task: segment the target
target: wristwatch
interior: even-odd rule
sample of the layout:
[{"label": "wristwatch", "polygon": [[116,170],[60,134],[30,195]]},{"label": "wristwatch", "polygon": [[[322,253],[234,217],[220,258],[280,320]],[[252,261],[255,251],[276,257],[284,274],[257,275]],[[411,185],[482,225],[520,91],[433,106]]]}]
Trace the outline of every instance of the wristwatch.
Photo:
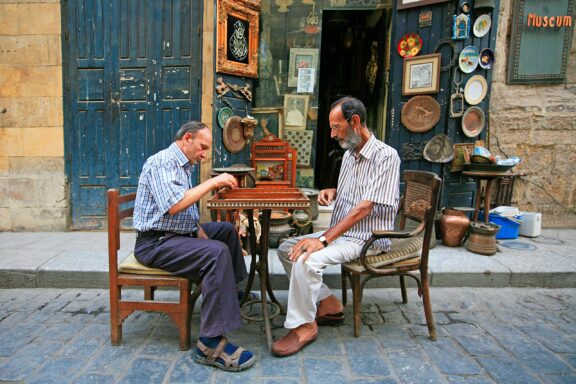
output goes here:
[{"label": "wristwatch", "polygon": [[327,247],[329,244],[325,236],[323,235],[319,237],[318,240],[320,240],[324,246],[325,247]]}]

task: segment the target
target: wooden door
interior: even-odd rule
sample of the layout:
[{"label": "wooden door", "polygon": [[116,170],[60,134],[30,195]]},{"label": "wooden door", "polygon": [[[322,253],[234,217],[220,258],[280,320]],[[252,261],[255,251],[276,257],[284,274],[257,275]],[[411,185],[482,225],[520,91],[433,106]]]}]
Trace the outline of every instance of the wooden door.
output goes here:
[{"label": "wooden door", "polygon": [[65,111],[65,134],[66,168],[70,192],[71,224],[72,229],[96,229],[105,227],[106,213],[106,190],[111,187],[118,188],[123,192],[135,191],[142,166],[147,157],[169,146],[178,127],[187,120],[200,118],[201,39],[202,3],[194,0],[85,0],[63,2]]}]

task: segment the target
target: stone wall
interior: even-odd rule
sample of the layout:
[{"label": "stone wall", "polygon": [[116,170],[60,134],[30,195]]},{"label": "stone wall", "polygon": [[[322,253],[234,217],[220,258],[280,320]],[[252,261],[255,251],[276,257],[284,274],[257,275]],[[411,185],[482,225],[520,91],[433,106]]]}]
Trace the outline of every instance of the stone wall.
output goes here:
[{"label": "stone wall", "polygon": [[66,229],[68,211],[65,188],[63,118],[62,63],[60,5],[59,1],[42,0],[32,1],[0,0],[0,231],[54,231]]},{"label": "stone wall", "polygon": [[524,211],[542,212],[543,227],[576,227],[576,45],[573,38],[567,71],[568,78],[566,84],[518,85],[506,85],[507,65],[511,27],[512,0],[502,0],[500,6],[500,15],[496,48],[496,57],[490,103],[490,148],[493,153],[521,157],[523,162],[514,170],[526,174],[516,181],[513,199],[513,205]]}]

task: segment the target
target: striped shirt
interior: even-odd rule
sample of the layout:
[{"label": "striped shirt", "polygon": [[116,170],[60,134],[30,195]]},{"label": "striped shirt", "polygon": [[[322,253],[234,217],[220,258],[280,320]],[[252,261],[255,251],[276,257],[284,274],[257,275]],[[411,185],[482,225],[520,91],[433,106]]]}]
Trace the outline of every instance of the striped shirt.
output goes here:
[{"label": "striped shirt", "polygon": [[[338,181],[337,195],[331,221],[331,227],[340,221],[357,205],[362,201],[366,200],[374,203],[371,213],[342,235],[346,240],[362,243],[370,238],[373,230],[390,230],[394,228],[394,222],[399,200],[400,159],[395,149],[376,139],[373,134],[357,155],[352,149],[344,154]],[[390,239],[379,239],[373,245],[376,249],[382,251],[388,251],[390,247]]]},{"label": "striped shirt", "polygon": [[172,143],[169,147],[148,158],[143,167],[139,180],[134,210],[133,227],[139,231],[165,231],[186,234],[196,230],[199,219],[198,208],[195,204],[173,216],[168,213],[169,209],[184,197],[185,191],[192,188],[191,175],[193,167],[176,143]]}]

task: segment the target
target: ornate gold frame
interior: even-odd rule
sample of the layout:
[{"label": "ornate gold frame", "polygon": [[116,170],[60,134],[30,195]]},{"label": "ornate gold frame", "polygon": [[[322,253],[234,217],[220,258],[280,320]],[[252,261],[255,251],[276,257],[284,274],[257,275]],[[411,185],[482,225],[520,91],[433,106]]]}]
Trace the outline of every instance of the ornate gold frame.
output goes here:
[{"label": "ornate gold frame", "polygon": [[[240,76],[244,76],[254,78],[258,78],[258,42],[259,20],[259,12],[244,4],[231,0],[217,0],[217,53],[216,72]],[[249,27],[248,30],[248,64],[245,63],[229,60],[227,56],[229,35],[228,34],[228,16],[232,16],[247,23]]]}]

